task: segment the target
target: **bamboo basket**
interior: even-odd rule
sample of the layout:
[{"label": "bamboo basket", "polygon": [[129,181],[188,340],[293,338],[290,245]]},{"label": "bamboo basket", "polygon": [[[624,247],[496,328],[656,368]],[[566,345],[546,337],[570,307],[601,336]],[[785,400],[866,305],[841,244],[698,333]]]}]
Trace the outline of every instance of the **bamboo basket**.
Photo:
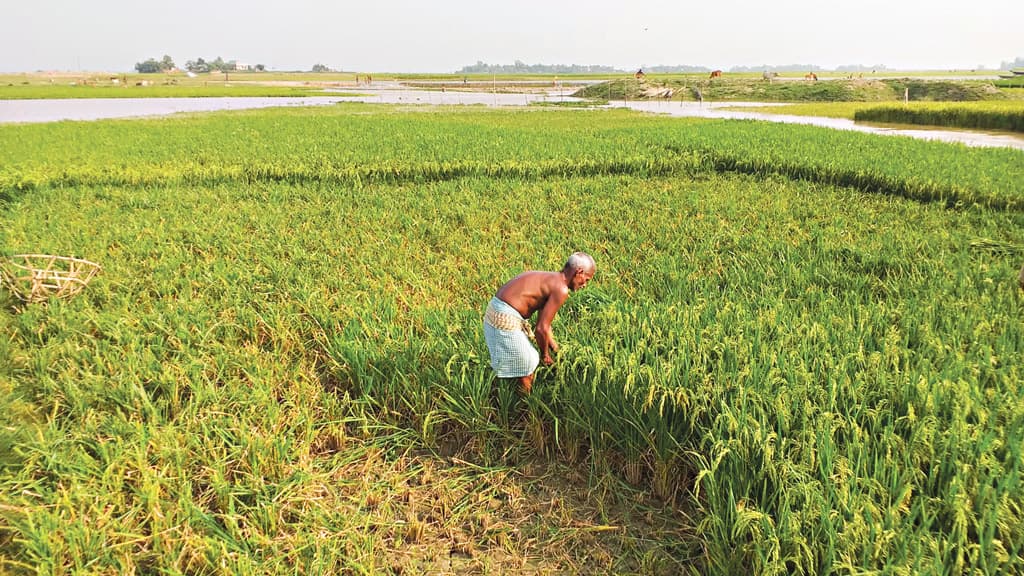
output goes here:
[{"label": "bamboo basket", "polygon": [[27,303],[41,302],[51,298],[68,298],[81,291],[101,268],[98,264],[82,259],[61,256],[37,254],[18,254],[0,262],[0,278],[16,297]]}]

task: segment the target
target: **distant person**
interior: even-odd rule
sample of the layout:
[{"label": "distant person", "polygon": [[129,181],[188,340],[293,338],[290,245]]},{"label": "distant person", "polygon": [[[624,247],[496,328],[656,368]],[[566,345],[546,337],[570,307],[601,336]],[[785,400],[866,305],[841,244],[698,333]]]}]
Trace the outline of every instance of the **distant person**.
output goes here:
[{"label": "distant person", "polygon": [[[552,364],[551,352],[557,352],[559,347],[553,336],[551,325],[557,312],[567,299],[570,292],[584,287],[595,274],[596,266],[592,257],[582,252],[576,252],[570,256],[560,272],[530,271],[521,273],[502,286],[488,304],[483,321],[485,337],[493,370],[499,378],[515,378],[519,380],[521,393],[530,394],[535,371],[541,359],[546,366]],[[529,319],[536,312],[538,313],[535,333],[531,333]],[[529,342],[534,334],[540,353]]]}]

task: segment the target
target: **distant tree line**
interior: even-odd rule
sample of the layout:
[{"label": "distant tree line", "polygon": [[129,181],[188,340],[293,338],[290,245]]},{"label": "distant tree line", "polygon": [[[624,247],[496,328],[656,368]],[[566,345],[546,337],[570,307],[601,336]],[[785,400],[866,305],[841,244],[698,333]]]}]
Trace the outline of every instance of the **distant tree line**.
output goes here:
[{"label": "distant tree line", "polygon": [[837,72],[862,72],[884,70],[888,69],[884,64],[878,64],[867,66],[857,64],[855,65],[845,65],[837,66],[835,70]]},{"label": "distant tree line", "polygon": [[[730,72],[740,73],[765,72],[788,72],[827,71],[828,69],[821,66],[810,64],[785,64],[783,65],[735,66],[729,69]],[[868,66],[856,64],[838,66],[833,70],[836,72],[862,72],[882,70],[888,69],[885,65],[879,64]]]},{"label": "distant tree line", "polygon": [[[224,61],[219,55],[214,61],[207,61],[202,58],[187,61],[184,68],[193,73],[234,71],[239,69],[236,60]],[[160,61],[152,58],[135,64],[135,70],[140,73],[155,73],[175,70],[176,66],[172,58],[168,55],[164,55]],[[259,71],[265,71],[266,67],[262,64],[258,64],[250,68]]]},{"label": "distant tree line", "polygon": [[513,64],[509,65],[488,64],[480,61],[473,65],[465,66],[455,73],[460,74],[477,74],[481,73],[498,74],[525,74],[529,73],[540,74],[604,73],[623,72],[610,66],[594,65],[564,65],[558,64],[554,65],[534,64],[530,65],[517,60]]},{"label": "distant tree line", "polygon": [[1018,68],[1024,68],[1024,57],[1018,57],[1013,61],[1005,61],[1000,64],[1000,69],[1007,70]]},{"label": "distant tree line", "polygon": [[771,66],[767,65],[753,66],[733,66],[727,71],[735,73],[777,72],[810,71],[822,71],[823,67],[809,64],[786,64],[784,65],[777,65]]},{"label": "distant tree line", "polygon": [[[634,70],[625,71],[610,66],[596,65],[548,65],[540,64],[528,65],[516,59],[515,64],[507,65],[490,64],[480,61],[473,65],[465,66],[455,73],[460,74],[482,73],[493,74],[525,74],[529,73],[542,74],[605,73],[616,73],[633,72]],[[821,66],[806,64],[784,64],[786,65],[734,66],[728,70],[734,73],[783,72],[793,72],[822,71],[826,69]],[[702,73],[709,72],[711,68],[695,65],[657,65],[638,67],[646,72],[651,73]],[[841,72],[862,72],[888,69],[883,65],[866,66],[857,64],[839,66],[834,71]],[[1024,59],[1018,59],[1019,63],[1013,66],[1024,66]],[[1008,63],[1004,63],[1004,68],[1013,67]]]},{"label": "distant tree line", "polygon": [[646,72],[653,73],[701,73],[708,72],[712,69],[704,66],[680,65],[658,65],[641,68]]},{"label": "distant tree line", "polygon": [[135,64],[135,70],[140,73],[153,73],[169,71],[177,68],[169,55],[164,55],[160,61],[152,58]]},{"label": "distant tree line", "polygon": [[[224,61],[219,55],[217,58],[211,61],[207,61],[202,58],[187,61],[185,65],[186,70],[194,73],[217,72],[228,72],[237,70],[237,60]],[[265,66],[262,64],[256,64],[253,69],[259,71],[265,71]]]}]

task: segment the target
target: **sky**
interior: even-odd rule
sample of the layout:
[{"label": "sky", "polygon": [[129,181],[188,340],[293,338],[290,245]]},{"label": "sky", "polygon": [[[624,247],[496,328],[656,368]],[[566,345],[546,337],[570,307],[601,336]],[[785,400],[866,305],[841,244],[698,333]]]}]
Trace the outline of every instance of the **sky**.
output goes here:
[{"label": "sky", "polygon": [[650,0],[638,3],[621,0],[489,2],[485,0],[287,0],[187,0],[156,2],[149,0],[4,0],[0,8],[0,72],[61,71],[132,71],[136,62],[169,54],[179,67],[196,58],[234,60],[275,70],[309,70],[317,62],[333,69],[357,72],[452,72],[481,60],[489,64],[559,64],[604,65],[626,70],[655,65],[688,65],[727,69],[736,66],[816,65],[827,69],[856,64],[902,70],[999,68],[1000,64],[1024,56],[1024,0],[862,0],[857,2],[828,0],[716,1]]}]

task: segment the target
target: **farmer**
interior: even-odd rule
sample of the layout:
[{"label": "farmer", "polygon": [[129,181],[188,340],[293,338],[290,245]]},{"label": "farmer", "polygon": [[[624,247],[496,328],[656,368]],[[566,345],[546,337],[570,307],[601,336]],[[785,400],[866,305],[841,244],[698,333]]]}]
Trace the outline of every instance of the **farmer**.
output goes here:
[{"label": "farmer", "polygon": [[[571,255],[560,272],[532,271],[523,272],[509,281],[499,289],[488,305],[483,320],[485,336],[491,359],[491,366],[499,378],[518,378],[522,394],[529,394],[534,380],[534,372],[541,358],[546,366],[554,362],[549,352],[558,352],[558,345],[553,337],[551,325],[556,313],[565,302],[570,292],[584,287],[595,274],[596,268],[593,258],[581,251]],[[530,343],[531,333],[528,318],[538,311],[535,339],[540,349],[540,354]]]}]

